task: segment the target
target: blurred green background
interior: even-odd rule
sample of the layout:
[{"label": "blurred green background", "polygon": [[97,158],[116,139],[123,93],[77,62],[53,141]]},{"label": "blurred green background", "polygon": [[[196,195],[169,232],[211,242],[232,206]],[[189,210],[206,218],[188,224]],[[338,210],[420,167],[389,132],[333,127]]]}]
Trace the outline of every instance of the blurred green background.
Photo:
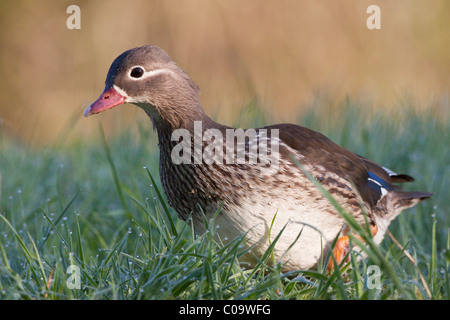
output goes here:
[{"label": "blurred green background", "polygon": [[[333,1],[276,1],[272,0],[220,1],[195,0],[185,1],[104,0],[92,1],[30,1],[0,1],[0,102],[0,114],[2,131],[30,145],[41,145],[55,140],[70,123],[75,123],[71,136],[84,138],[96,131],[101,121],[107,135],[133,124],[136,118],[144,115],[137,108],[126,106],[85,121],[82,116],[84,108],[96,99],[102,91],[107,71],[114,58],[127,49],[145,44],[155,44],[165,49],[180,66],[188,72],[201,88],[201,100],[206,112],[222,123],[231,124],[242,108],[256,99],[273,122],[291,121],[313,105],[339,106],[349,97],[354,101],[361,101],[369,113],[383,109],[391,112],[400,105],[414,108],[417,112],[435,113],[437,118],[447,119],[450,77],[450,0],[387,1],[359,0]],[[381,30],[370,30],[366,27],[367,7],[375,3],[381,7]],[[67,6],[77,4],[81,10],[81,30],[69,30],[66,26]]]}]

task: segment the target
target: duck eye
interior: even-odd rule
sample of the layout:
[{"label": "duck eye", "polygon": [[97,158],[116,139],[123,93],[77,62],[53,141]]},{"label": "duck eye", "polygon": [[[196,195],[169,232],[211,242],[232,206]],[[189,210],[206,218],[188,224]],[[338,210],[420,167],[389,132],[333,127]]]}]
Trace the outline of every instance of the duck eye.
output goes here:
[{"label": "duck eye", "polygon": [[136,67],[131,70],[130,76],[134,78],[138,78],[142,77],[143,73],[144,75],[144,70],[140,67]]}]

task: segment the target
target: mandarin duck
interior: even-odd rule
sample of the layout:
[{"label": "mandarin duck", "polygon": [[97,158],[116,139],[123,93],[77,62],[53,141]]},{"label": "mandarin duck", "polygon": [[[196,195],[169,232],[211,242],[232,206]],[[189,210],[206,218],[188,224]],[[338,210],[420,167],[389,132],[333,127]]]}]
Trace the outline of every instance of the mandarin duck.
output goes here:
[{"label": "mandarin duck", "polygon": [[261,257],[275,238],[281,234],[273,249],[274,258],[282,262],[285,270],[311,269],[317,267],[321,258],[331,250],[339,264],[349,249],[349,230],[344,219],[311,179],[315,179],[358,223],[369,227],[375,243],[380,244],[390,223],[404,210],[431,196],[429,192],[405,192],[392,183],[414,181],[407,174],[398,174],[336,144],[320,133],[294,124],[279,124],[248,130],[236,129],[217,123],[205,114],[200,103],[198,85],[160,48],[151,44],[126,51],[115,59],[107,74],[104,91],[97,100],[83,111],[86,117],[125,103],[132,103],[143,109],[150,118],[157,133],[160,152],[160,178],[169,203],[183,220],[192,217],[195,232],[205,232],[204,218],[214,217],[218,236],[226,240],[245,235],[245,245],[250,250],[241,259],[252,266]]}]

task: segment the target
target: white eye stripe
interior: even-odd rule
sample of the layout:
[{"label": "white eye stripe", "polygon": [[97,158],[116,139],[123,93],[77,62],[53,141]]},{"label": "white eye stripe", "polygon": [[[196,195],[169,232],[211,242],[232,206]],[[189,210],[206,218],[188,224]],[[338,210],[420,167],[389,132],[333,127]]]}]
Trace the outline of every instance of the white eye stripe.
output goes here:
[{"label": "white eye stripe", "polygon": [[135,68],[142,68],[140,69],[145,70],[143,67],[139,66],[133,66],[128,73],[128,77],[133,80],[139,80],[150,77],[160,74],[165,73],[172,73],[172,70],[164,68],[160,69],[152,70],[148,71],[144,71],[143,75],[141,77],[137,78],[131,76],[131,71]]}]

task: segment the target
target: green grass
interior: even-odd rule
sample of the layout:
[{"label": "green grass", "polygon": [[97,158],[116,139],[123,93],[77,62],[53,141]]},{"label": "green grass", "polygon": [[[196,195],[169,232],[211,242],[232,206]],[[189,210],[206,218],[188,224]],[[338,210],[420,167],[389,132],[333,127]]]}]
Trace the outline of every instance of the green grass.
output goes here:
[{"label": "green grass", "polygon": [[[409,173],[417,180],[406,189],[434,192],[433,198],[405,212],[391,224],[390,231],[404,248],[403,250],[387,236],[380,247],[373,246],[369,236],[365,247],[369,258],[360,260],[354,251],[350,256],[350,262],[341,270],[328,275],[323,266],[315,270],[282,273],[280,264],[273,264],[270,249],[253,270],[240,267],[239,258],[244,253],[242,237],[223,244],[216,236],[214,221],[205,221],[208,231],[202,235],[195,235],[190,221],[182,222],[167,204],[159,182],[157,138],[144,114],[136,129],[123,132],[112,138],[104,139],[102,132],[88,140],[74,139],[69,143],[58,141],[49,146],[37,148],[26,147],[0,131],[0,171],[1,177],[0,214],[0,299],[450,299],[449,265],[450,261],[449,180],[449,145],[448,118],[438,119],[438,111],[431,115],[416,115],[406,109],[393,115],[374,115],[368,123],[363,111],[349,104],[337,112],[316,108],[297,123],[322,132],[349,149],[374,160],[396,171]],[[255,105],[250,105],[242,114],[237,125],[244,127],[269,123]],[[66,268],[75,264],[80,270],[80,289],[72,289],[66,284],[70,275]],[[368,289],[371,274],[367,272],[371,265],[379,266],[381,273],[381,289]],[[354,225],[355,232],[365,235],[365,229]],[[413,258],[414,264],[405,254],[404,250]],[[270,240],[276,245],[277,238]]]}]

